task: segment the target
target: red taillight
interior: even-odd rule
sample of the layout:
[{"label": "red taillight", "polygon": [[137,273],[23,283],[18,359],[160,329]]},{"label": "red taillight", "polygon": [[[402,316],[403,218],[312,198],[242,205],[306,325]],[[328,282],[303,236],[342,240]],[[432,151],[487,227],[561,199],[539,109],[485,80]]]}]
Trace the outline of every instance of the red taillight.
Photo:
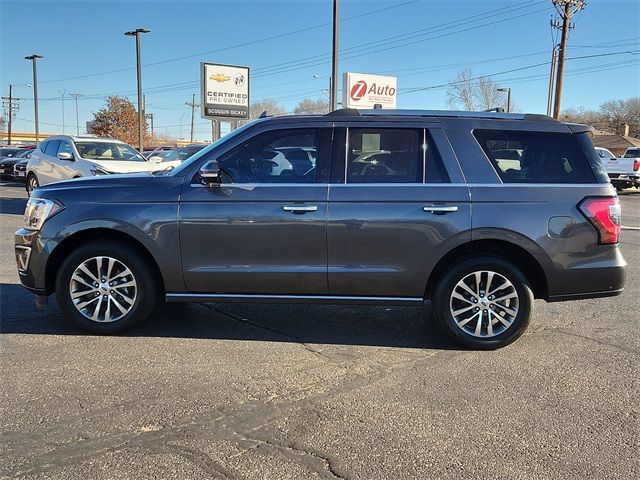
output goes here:
[{"label": "red taillight", "polygon": [[636,172],[639,170],[640,170],[640,159],[635,159],[633,165],[633,171]]},{"label": "red taillight", "polygon": [[620,203],[618,197],[587,197],[580,203],[578,207],[594,226],[599,233],[599,244],[614,244],[618,242],[620,232],[621,212]]}]

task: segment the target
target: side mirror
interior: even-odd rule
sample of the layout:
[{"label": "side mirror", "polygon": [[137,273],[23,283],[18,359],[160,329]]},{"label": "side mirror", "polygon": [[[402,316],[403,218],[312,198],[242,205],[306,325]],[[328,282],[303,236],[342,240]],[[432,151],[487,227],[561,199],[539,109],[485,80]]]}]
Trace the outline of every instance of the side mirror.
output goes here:
[{"label": "side mirror", "polygon": [[149,159],[148,160],[155,163],[162,163],[163,159],[163,157],[156,155],[149,157]]},{"label": "side mirror", "polygon": [[61,160],[70,161],[74,161],[74,158],[72,154],[67,152],[61,152],[57,154],[57,158],[58,158]]},{"label": "side mirror", "polygon": [[208,185],[221,184],[221,174],[219,166],[217,160],[212,160],[205,163],[199,170],[200,176],[204,181]]}]

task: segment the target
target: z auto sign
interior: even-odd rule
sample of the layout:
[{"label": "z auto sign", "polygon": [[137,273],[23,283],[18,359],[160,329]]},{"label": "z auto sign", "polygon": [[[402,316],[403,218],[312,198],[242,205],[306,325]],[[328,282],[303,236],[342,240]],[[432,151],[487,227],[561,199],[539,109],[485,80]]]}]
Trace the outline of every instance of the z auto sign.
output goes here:
[{"label": "z auto sign", "polygon": [[348,108],[373,108],[377,103],[384,108],[396,108],[397,86],[397,77],[391,77],[372,75],[353,73],[345,73],[343,79],[343,107]]},{"label": "z auto sign", "polygon": [[205,63],[201,63],[201,117],[209,119],[247,119],[249,115],[249,67]]}]

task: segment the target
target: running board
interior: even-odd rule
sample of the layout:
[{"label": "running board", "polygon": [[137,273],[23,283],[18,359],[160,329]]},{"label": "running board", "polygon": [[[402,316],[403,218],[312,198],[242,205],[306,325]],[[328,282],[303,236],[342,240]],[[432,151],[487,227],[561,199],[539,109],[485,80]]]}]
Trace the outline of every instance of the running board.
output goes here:
[{"label": "running board", "polygon": [[340,296],[318,295],[272,295],[264,294],[260,295],[238,294],[215,294],[193,293],[177,293],[170,292],[165,294],[166,302],[227,303],[305,303],[328,304],[374,305],[391,305],[420,306],[424,304],[425,300],[419,297],[387,297],[365,296]]}]

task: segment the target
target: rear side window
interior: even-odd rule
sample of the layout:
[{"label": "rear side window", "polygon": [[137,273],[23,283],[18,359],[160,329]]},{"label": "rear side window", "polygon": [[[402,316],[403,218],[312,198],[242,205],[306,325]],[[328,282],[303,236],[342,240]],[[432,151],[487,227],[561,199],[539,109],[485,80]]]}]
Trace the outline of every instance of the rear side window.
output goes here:
[{"label": "rear side window", "polygon": [[503,183],[595,183],[596,179],[591,163],[575,135],[570,133],[560,133],[496,130],[474,130],[473,134],[496,170]]},{"label": "rear side window", "polygon": [[347,164],[347,183],[422,183],[423,179],[422,144],[422,129],[353,128],[349,128]]}]

